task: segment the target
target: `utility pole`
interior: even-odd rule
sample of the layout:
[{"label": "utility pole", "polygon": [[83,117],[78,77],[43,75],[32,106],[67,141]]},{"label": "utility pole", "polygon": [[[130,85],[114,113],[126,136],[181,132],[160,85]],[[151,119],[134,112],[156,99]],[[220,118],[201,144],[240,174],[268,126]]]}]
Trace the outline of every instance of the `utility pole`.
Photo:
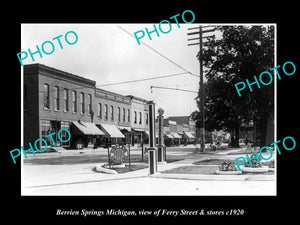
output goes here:
[{"label": "utility pole", "polygon": [[[203,78],[203,62],[202,58],[203,48],[203,43],[207,43],[202,41],[205,38],[214,37],[214,35],[207,36],[203,36],[204,33],[215,31],[216,28],[213,26],[201,26],[201,25],[198,27],[188,28],[188,30],[193,30],[197,29],[199,31],[187,33],[187,35],[192,35],[199,34],[199,38],[194,38],[188,39],[188,41],[197,40],[199,39],[199,41],[200,42],[187,44],[188,46],[195,45],[199,45],[200,47],[199,53],[200,71],[200,80],[199,84],[200,88],[200,112],[202,113],[200,130],[201,146],[201,151],[204,152],[205,142],[205,123],[204,104],[204,97]],[[207,28],[210,27],[214,27],[212,28],[213,29],[203,30],[203,28]]]}]

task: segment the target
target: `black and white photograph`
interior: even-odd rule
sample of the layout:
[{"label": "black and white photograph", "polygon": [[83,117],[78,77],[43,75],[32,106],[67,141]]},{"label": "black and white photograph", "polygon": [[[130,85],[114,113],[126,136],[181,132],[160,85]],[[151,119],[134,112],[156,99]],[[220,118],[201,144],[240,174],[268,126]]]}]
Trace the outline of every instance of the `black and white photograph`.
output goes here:
[{"label": "black and white photograph", "polygon": [[[150,2],[122,5],[116,1],[113,8],[99,3],[99,7],[86,2],[75,7],[48,7],[40,5],[39,11],[28,6],[13,10],[14,19],[7,18],[12,32],[6,35],[9,42],[3,42],[5,61],[12,63],[3,74],[2,100],[5,135],[3,139],[5,174],[8,179],[3,180],[6,210],[2,213],[8,218],[22,218],[22,222],[33,224],[44,222],[60,224],[101,224],[130,223],[138,219],[141,223],[160,224],[268,224],[283,218],[295,219],[298,207],[290,205],[296,197],[298,163],[296,137],[298,132],[297,105],[297,46],[296,17],[293,4],[283,3],[278,7],[250,2],[240,4],[209,2],[184,7],[173,3],[165,7]],[[283,17],[283,11],[290,15]]]},{"label": "black and white photograph", "polygon": [[[214,24],[174,23],[164,21],[158,25],[150,24],[22,24],[22,49],[29,49],[18,56],[23,66],[23,127],[22,182],[22,195],[221,195],[276,195],[276,151],[274,147],[276,118],[274,112],[276,89],[273,85],[277,80],[271,71],[275,66],[276,44],[276,24]],[[265,75],[259,76],[263,71],[269,71]],[[285,65],[289,72],[293,67]],[[261,151],[262,146],[271,146]],[[12,154],[15,159],[17,151]]]}]

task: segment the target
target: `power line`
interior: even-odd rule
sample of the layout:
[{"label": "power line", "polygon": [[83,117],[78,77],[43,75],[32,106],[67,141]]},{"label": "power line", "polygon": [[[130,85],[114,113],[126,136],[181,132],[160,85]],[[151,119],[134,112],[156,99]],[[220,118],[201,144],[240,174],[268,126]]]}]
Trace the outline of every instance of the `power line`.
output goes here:
[{"label": "power line", "polygon": [[[183,70],[187,73],[191,75],[199,77],[198,75],[194,74],[191,72],[187,70],[169,58],[158,51],[145,43],[141,41],[139,42],[141,43],[156,53],[178,67]],[[125,32],[132,37],[135,38],[132,34],[120,26],[118,25],[116,26]]]},{"label": "power line", "polygon": [[152,93],[152,88],[165,89],[172,90],[181,91],[194,93],[198,93],[198,92],[190,90],[175,88],[164,87],[156,86],[151,86],[150,89],[151,87],[151,91]]},{"label": "power line", "polygon": [[[178,64],[150,46],[141,41],[139,41],[143,44],[159,55],[167,60],[181,69],[185,71],[186,72],[180,73],[172,74],[155,77],[146,78],[144,79],[140,79],[128,81],[114,83],[99,85],[94,86],[96,87],[100,87],[116,85],[132,83],[144,81],[159,79],[163,78],[176,76],[185,74],[189,74],[193,76],[199,77],[199,75],[197,75],[187,70]],[[135,38],[133,35],[123,28],[121,26],[117,25],[118,29],[119,28],[134,38]],[[93,87],[80,87],[76,88],[71,88],[74,90],[89,88],[95,88]],[[53,92],[55,90],[49,90],[49,92]],[[43,93],[45,91],[39,91],[39,93]]]},{"label": "power line", "polygon": [[[151,80],[160,79],[164,78],[177,76],[187,74],[187,72],[181,72],[183,73],[179,73],[173,74],[165,75],[154,77],[147,78],[135,80],[125,81],[123,82],[111,83],[99,85],[95,85],[95,87],[87,86],[82,87],[78,87],[72,88],[72,90],[89,89],[93,89],[99,87],[109,86],[116,85],[132,83],[146,81]],[[38,92],[40,93],[44,93],[44,91],[42,90]],[[49,92],[54,92],[54,90],[49,90]]]},{"label": "power line", "polygon": [[142,79],[128,81],[113,83],[100,85],[96,85],[96,87],[110,86],[113,85],[125,84],[138,82],[151,80],[164,78],[169,77],[177,76],[185,74],[187,74],[187,72],[182,72],[184,73],[180,73],[174,74],[166,75],[155,77],[146,78]]}]

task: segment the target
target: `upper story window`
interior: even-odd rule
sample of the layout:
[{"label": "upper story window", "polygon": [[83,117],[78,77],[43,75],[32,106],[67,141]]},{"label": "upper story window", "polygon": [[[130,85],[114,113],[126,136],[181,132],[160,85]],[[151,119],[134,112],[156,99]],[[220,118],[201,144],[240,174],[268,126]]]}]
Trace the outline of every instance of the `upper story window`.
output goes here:
[{"label": "upper story window", "polygon": [[111,111],[111,115],[110,119],[113,120],[114,120],[114,107],[113,106],[109,107],[111,108],[110,113]]},{"label": "upper story window", "polygon": [[69,110],[69,100],[68,89],[64,89],[64,111],[68,112]]},{"label": "upper story window", "polygon": [[149,117],[148,119],[149,116],[147,112],[146,114],[146,125],[148,125],[149,121]]},{"label": "upper story window", "polygon": [[127,114],[128,122],[130,122],[130,109],[127,109]]},{"label": "upper story window", "polygon": [[123,122],[125,122],[126,115],[125,114],[125,108],[123,108],[122,112],[123,110]]},{"label": "upper story window", "polygon": [[117,116],[119,123],[121,120],[121,110],[119,106],[117,109]]},{"label": "upper story window", "polygon": [[49,86],[48,84],[44,84],[44,88],[43,86],[44,90],[44,108],[49,109],[50,109],[50,105],[49,92]]},{"label": "upper story window", "polygon": [[55,110],[59,110],[60,108],[59,93],[59,87],[55,86],[54,89],[54,108]]},{"label": "upper story window", "polygon": [[142,114],[143,113],[139,112],[139,124],[142,124]]},{"label": "upper story window", "polygon": [[72,100],[73,112],[76,113],[77,111],[77,95],[76,91],[72,91]]},{"label": "upper story window", "polygon": [[102,104],[100,103],[98,103],[98,115],[99,119],[102,119]]},{"label": "upper story window", "polygon": [[85,106],[84,108],[85,104],[84,99],[84,94],[82,91],[80,94],[80,101],[81,113],[85,113]]},{"label": "upper story window", "polygon": [[138,112],[134,111],[134,124],[138,123],[137,122],[137,113]]},{"label": "upper story window", "polygon": [[109,105],[105,104],[104,111],[104,117],[105,115],[104,119],[107,120],[108,120],[108,106]]},{"label": "upper story window", "polygon": [[92,110],[92,98],[91,94],[88,94],[88,113],[91,114]]}]

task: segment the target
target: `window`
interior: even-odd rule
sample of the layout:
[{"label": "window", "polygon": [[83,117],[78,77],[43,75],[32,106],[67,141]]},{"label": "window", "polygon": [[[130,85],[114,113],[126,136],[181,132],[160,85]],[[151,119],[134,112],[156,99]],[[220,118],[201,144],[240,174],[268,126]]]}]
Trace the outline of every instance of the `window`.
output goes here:
[{"label": "window", "polygon": [[49,92],[49,86],[48,84],[44,84],[44,108],[49,109],[50,109],[50,105]]},{"label": "window", "polygon": [[137,113],[138,112],[134,111],[134,124],[138,123],[137,122]]},{"label": "window", "polygon": [[60,105],[59,98],[59,89],[56,85],[54,88],[54,108],[55,110],[59,110],[60,109],[59,105],[60,107],[59,103]]},{"label": "window", "polygon": [[64,111],[68,112],[69,110],[69,102],[68,89],[64,89]]},{"label": "window", "polygon": [[113,106],[109,107],[111,108],[111,115],[110,119],[113,120],[114,120],[114,110]]},{"label": "window", "polygon": [[119,106],[117,109],[117,114],[118,120],[120,123],[121,119],[121,111]]},{"label": "window", "polygon": [[105,116],[105,120],[108,120],[108,107],[106,103],[105,105],[104,112]]},{"label": "window", "polygon": [[[66,121],[61,121],[61,129],[65,128],[64,129],[70,130],[70,122]],[[69,137],[69,133],[68,135],[67,131],[63,130],[60,133],[60,138],[63,140],[67,140]],[[64,147],[69,147],[70,145],[70,140],[67,142],[61,142],[61,145]]]},{"label": "window", "polygon": [[122,112],[123,110],[123,122],[125,122],[126,115],[125,114],[125,108],[123,108]]},{"label": "window", "polygon": [[85,112],[84,103],[84,94],[82,91],[80,94],[80,99],[81,113],[84,113]]},{"label": "window", "polygon": [[88,114],[91,114],[92,110],[92,98],[91,94],[88,94]]},{"label": "window", "polygon": [[149,120],[148,116],[149,116],[147,112],[146,115],[146,125],[148,125]]},{"label": "window", "polygon": [[143,113],[139,112],[139,124],[142,124],[142,114]]},{"label": "window", "polygon": [[99,119],[102,119],[102,104],[100,103],[98,103],[98,115]]},{"label": "window", "polygon": [[77,95],[76,91],[73,91],[72,94],[72,98],[73,112],[76,113],[77,111]]},{"label": "window", "polygon": [[130,122],[130,109],[127,109],[127,112],[128,122]]}]

